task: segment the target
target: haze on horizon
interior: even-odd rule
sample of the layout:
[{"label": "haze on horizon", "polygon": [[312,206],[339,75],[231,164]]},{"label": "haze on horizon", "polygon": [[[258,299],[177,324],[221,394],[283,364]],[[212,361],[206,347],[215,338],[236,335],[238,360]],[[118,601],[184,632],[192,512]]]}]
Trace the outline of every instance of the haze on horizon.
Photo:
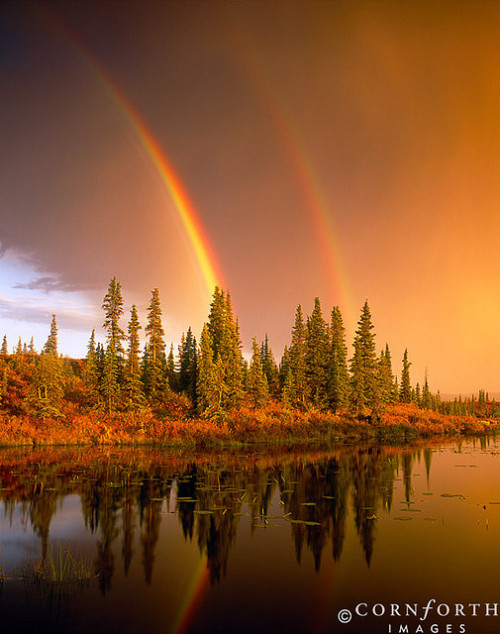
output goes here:
[{"label": "haze on horizon", "polygon": [[215,0],[211,2],[3,2],[0,11],[0,37],[2,161],[0,172],[0,337],[6,332],[11,348],[19,336],[41,348],[47,336],[52,312],[57,314],[61,352],[82,357],[92,328],[102,325],[101,303],[111,276],[122,281],[127,320],[132,302],[138,305],[143,326],[151,289],[160,289],[167,342],[177,342],[190,325],[197,337],[210,307],[196,258],[173,207],[166,202],[156,174],[121,111],[97,78],[100,71],[113,80],[141,116],[181,178],[209,238],[239,316],[244,349],[267,332],[277,360],[288,343],[298,302],[309,315],[318,295],[327,319],[333,305],[341,305],[350,345],[364,299],[370,304],[379,349],[389,342],[395,371],[399,373],[404,349],[409,349],[412,383],[422,382],[427,368],[431,389],[445,393],[500,392],[500,248],[500,178],[500,5],[496,2],[347,1],[238,3]]}]

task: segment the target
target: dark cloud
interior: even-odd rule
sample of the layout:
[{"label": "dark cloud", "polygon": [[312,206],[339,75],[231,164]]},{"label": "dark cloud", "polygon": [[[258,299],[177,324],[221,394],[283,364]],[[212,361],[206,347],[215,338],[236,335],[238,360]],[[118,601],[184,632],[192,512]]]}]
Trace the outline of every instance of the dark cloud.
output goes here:
[{"label": "dark cloud", "polygon": [[36,278],[27,283],[18,283],[14,284],[13,288],[17,289],[41,291],[46,294],[49,294],[55,291],[64,291],[69,292],[82,290],[79,285],[66,282],[54,277],[45,276]]}]

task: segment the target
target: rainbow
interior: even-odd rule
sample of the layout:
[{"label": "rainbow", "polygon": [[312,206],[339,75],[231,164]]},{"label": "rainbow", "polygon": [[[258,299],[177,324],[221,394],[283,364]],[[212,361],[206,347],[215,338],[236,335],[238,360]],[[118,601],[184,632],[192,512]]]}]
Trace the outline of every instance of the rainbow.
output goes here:
[{"label": "rainbow", "polygon": [[183,634],[188,631],[188,628],[194,614],[209,584],[209,574],[207,565],[206,556],[201,556],[192,577],[176,618],[171,629],[172,634]]},{"label": "rainbow", "polygon": [[162,193],[167,203],[171,207],[172,203],[194,253],[207,292],[210,297],[216,286],[226,287],[213,249],[196,211],[180,179],[162,148],[127,96],[92,53],[85,46],[55,12],[48,7],[44,7],[44,13],[79,55],[84,64],[98,81],[124,118],[159,179]]},{"label": "rainbow", "polygon": [[303,139],[292,115],[268,74],[265,63],[235,14],[231,14],[230,6],[226,5],[222,15],[229,20],[227,32],[233,35],[234,47],[239,53],[242,62],[260,98],[272,119],[274,129],[285,150],[297,184],[301,192],[318,244],[328,282],[334,296],[338,297],[338,303],[345,312],[348,321],[354,319],[354,313],[348,278],[343,260],[338,231],[333,214]]}]

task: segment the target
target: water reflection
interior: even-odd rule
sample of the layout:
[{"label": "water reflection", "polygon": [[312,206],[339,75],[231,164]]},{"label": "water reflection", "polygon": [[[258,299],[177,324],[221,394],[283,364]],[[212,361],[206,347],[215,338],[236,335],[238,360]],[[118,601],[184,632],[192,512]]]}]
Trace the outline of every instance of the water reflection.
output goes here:
[{"label": "water reflection", "polygon": [[[370,565],[377,538],[377,518],[381,512],[390,512],[393,504],[395,481],[402,478],[408,509],[411,503],[413,463],[423,461],[428,479],[430,474],[433,448],[428,446],[424,448],[401,449],[388,447],[342,448],[332,451],[247,453],[234,451],[214,454],[180,453],[134,449],[115,451],[64,450],[23,453],[7,452],[0,455],[0,496],[6,516],[12,519],[15,507],[20,508],[23,526],[30,525],[40,541],[42,560],[48,556],[51,523],[66,496],[78,496],[86,529],[96,537],[95,567],[103,596],[110,588],[116,571],[117,557],[121,557],[124,574],[128,574],[134,557],[140,558],[146,583],[151,584],[162,517],[175,513],[185,540],[196,541],[199,550],[206,558],[211,585],[224,578],[230,563],[230,556],[242,519],[250,523],[252,532],[288,522],[296,560],[300,564],[305,548],[312,553],[316,570],[320,569],[322,558],[328,556],[340,561],[346,532],[346,519],[350,506],[366,565]],[[141,553],[133,552],[139,542]]]}]

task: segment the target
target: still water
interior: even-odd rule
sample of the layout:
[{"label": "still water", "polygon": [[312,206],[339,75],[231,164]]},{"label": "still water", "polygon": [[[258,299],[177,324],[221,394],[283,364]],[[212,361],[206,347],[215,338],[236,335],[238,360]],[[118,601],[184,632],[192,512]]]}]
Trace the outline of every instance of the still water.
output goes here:
[{"label": "still water", "polygon": [[[10,451],[0,452],[0,543],[4,579],[0,594],[0,626],[4,632],[119,632],[123,633],[268,632],[305,633],[500,632],[500,442],[488,439],[423,444],[405,449],[380,446],[298,449],[225,450],[213,453],[177,452],[151,449]],[[57,581],[34,578],[34,568],[43,561],[59,566],[66,558],[73,562]]]}]

